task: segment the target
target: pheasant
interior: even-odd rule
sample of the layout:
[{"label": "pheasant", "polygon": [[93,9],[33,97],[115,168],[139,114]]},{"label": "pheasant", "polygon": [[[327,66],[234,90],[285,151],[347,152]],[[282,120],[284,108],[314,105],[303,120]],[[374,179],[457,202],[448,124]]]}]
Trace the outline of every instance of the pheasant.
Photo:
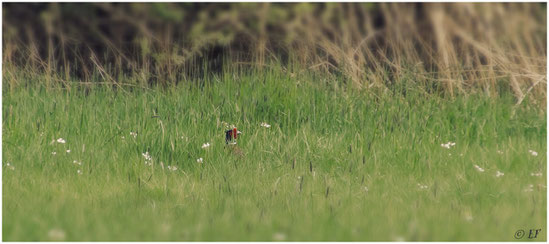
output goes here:
[{"label": "pheasant", "polygon": [[238,136],[243,133],[240,131],[238,131],[236,127],[233,127],[232,129],[225,131],[225,138],[227,146],[227,147],[232,153],[241,157],[244,155],[243,151],[236,145]]}]

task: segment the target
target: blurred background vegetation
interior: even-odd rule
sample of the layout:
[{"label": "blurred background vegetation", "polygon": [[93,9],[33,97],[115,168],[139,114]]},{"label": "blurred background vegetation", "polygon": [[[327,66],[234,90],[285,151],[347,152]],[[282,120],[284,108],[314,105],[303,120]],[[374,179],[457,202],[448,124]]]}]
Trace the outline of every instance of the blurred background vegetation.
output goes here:
[{"label": "blurred background vegetation", "polygon": [[357,89],[389,89],[395,86],[415,87],[429,93],[440,93],[451,96],[479,91],[493,97],[504,92],[512,93],[519,104],[525,97],[533,97],[535,102],[545,105],[546,93],[546,3],[272,3],[3,3],[3,71],[4,85],[15,87],[25,83],[29,76],[38,77],[47,86],[70,87],[77,83],[113,83],[132,82],[142,85],[170,85],[200,77],[251,68],[259,71],[275,66],[296,75],[307,72],[329,77],[338,76],[339,80]]}]

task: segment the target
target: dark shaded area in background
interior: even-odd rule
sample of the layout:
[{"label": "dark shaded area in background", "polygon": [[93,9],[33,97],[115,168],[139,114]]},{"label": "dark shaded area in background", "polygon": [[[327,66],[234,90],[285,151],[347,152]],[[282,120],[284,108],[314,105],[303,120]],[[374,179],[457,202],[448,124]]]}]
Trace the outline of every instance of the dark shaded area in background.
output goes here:
[{"label": "dark shaded area in background", "polygon": [[177,83],[189,77],[200,77],[230,68],[251,66],[261,68],[274,61],[287,66],[298,65],[304,69],[325,74],[344,76],[349,82],[358,87],[387,86],[410,75],[418,82],[422,80],[429,87],[452,94],[478,88],[497,93],[496,80],[503,77],[509,80],[508,88],[519,98],[525,96],[524,91],[530,87],[537,86],[532,92],[544,97],[546,81],[539,82],[540,77],[545,77],[546,57],[546,3],[485,3],[481,4],[397,3],[223,3],[3,3],[3,52],[4,69],[14,67],[28,71],[44,73],[50,76],[54,74],[65,80],[75,77],[87,81],[98,77],[116,79],[123,76],[138,79],[141,83],[156,84]]},{"label": "dark shaded area in background", "polygon": [[[205,61],[210,64],[214,71],[221,71],[222,57],[234,55],[239,57],[241,61],[253,62],[254,52],[262,35],[266,42],[265,47],[284,63],[288,62],[289,52],[287,45],[299,41],[299,35],[289,34],[284,25],[293,22],[299,22],[299,6],[295,4],[271,4],[270,16],[260,16],[261,4],[185,3],[133,3],[129,4],[119,3],[4,3],[4,23],[3,30],[6,36],[3,41],[6,45],[6,39],[14,40],[17,44],[35,49],[37,56],[43,60],[54,59],[56,66],[62,68],[64,59],[81,66],[74,70],[81,79],[95,65],[86,58],[99,54],[103,62],[115,64],[124,71],[133,71],[137,63],[150,59],[153,63],[162,57],[146,57],[155,53],[166,53],[173,54],[172,58],[201,64]],[[367,11],[374,20],[374,25],[377,30],[384,25],[383,17],[379,11]],[[308,4],[304,6],[316,16],[326,10],[326,4]],[[29,57],[15,56],[13,60],[17,63],[25,63]],[[342,7],[349,10],[356,9],[356,4],[343,4]],[[326,38],[332,40],[336,37],[330,32],[326,32]],[[378,8],[373,4],[363,4],[368,9]],[[357,10],[357,15],[364,21],[363,13]],[[267,22],[260,28],[261,21]],[[332,19],[335,23],[339,19]]]}]

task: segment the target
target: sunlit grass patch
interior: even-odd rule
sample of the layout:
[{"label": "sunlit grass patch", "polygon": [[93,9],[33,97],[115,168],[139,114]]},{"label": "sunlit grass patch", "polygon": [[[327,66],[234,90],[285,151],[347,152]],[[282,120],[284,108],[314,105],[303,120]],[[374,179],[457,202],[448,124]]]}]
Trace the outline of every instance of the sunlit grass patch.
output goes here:
[{"label": "sunlit grass patch", "polygon": [[[127,93],[98,88],[88,92],[45,91],[41,88],[29,88],[3,92],[3,240],[59,240],[82,241],[132,240],[181,241],[204,240],[288,240],[390,241],[395,240],[515,240],[513,234],[519,229],[546,228],[546,128],[545,111],[527,104],[515,107],[512,99],[504,96],[496,99],[479,96],[445,98],[412,92],[380,94],[303,82],[298,85],[283,74],[272,74],[261,84],[241,80],[253,80],[255,76],[245,76],[236,81],[228,75],[216,84],[210,80],[182,85],[168,89],[136,90]],[[233,125],[243,132],[238,138],[239,154],[235,154],[225,140],[225,126]],[[541,233],[538,240],[546,240],[546,233]]]}]

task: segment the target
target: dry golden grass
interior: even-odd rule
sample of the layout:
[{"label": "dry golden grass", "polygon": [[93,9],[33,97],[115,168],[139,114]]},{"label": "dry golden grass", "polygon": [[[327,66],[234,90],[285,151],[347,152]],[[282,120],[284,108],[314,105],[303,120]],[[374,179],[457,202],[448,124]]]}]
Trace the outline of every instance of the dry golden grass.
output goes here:
[{"label": "dry golden grass", "polygon": [[[301,49],[299,56],[309,60],[301,61],[315,64],[309,67],[320,70],[334,68],[348,76],[357,87],[386,86],[391,82],[385,77],[387,69],[392,79],[398,80],[412,72],[410,82],[436,83],[444,88],[445,93],[451,95],[479,90],[491,96],[497,94],[497,80],[507,80],[509,87],[520,103],[528,93],[544,102],[546,94],[546,63],[545,16],[535,16],[539,4],[478,4],[472,3],[438,4],[422,4],[421,8],[407,4],[382,4],[380,9],[385,23],[384,29],[376,30],[372,27],[373,20],[366,16],[364,25],[354,24],[362,11],[336,4],[334,12],[347,17],[349,23],[343,28],[336,28],[329,22],[307,22],[311,26],[303,26],[311,33],[303,36],[303,46],[311,47],[318,46],[325,55],[319,55],[315,49]],[[338,38],[330,39],[324,38],[327,34]],[[306,19],[313,18],[312,14],[302,18]]]},{"label": "dry golden grass", "polygon": [[[69,88],[75,73],[82,82],[97,79],[119,86],[117,79],[123,75],[142,85],[155,83],[163,85],[180,82],[190,75],[203,75],[216,69],[236,70],[246,63],[261,69],[273,62],[284,63],[289,70],[313,71],[326,75],[343,75],[357,89],[388,89],[396,82],[404,81],[429,93],[442,92],[448,96],[481,92],[489,96],[496,96],[504,90],[511,91],[519,104],[528,96],[544,107],[546,98],[546,3],[389,3],[377,4],[369,3],[279,4],[269,3],[235,4],[123,4],[97,3],[86,7],[105,12],[107,17],[89,19],[86,24],[71,26],[73,16],[66,15],[64,9],[78,8],[82,5],[47,4],[37,21],[41,26],[35,27],[18,25],[8,13],[3,26],[3,75],[12,87],[20,83],[20,73],[42,74],[47,85],[60,84]],[[15,9],[13,5],[5,4],[6,9]],[[162,20],[157,12],[164,14]]]}]

